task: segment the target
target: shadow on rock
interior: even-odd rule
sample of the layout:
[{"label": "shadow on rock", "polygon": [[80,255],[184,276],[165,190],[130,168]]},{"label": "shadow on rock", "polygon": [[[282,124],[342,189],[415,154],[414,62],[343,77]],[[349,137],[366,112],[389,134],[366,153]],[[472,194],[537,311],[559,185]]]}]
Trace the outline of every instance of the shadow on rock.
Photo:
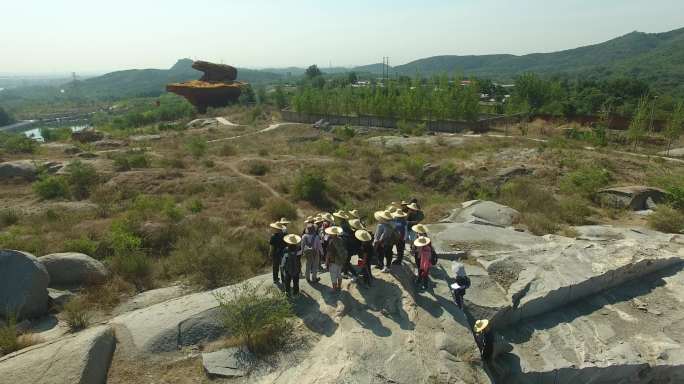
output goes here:
[{"label": "shadow on rock", "polygon": [[302,292],[299,297],[294,303],[293,308],[294,312],[304,323],[311,331],[330,337],[334,334],[338,326],[338,324],[327,314],[320,311],[320,304],[313,298],[304,292]]}]

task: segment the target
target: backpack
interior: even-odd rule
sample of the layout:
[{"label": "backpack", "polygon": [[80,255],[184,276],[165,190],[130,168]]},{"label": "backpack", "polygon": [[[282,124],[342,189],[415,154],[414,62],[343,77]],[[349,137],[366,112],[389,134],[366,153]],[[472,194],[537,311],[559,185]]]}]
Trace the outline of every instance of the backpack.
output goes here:
[{"label": "backpack", "polygon": [[313,260],[314,251],[313,246],[313,236],[306,236],[307,241],[303,241],[302,258],[305,260]]}]

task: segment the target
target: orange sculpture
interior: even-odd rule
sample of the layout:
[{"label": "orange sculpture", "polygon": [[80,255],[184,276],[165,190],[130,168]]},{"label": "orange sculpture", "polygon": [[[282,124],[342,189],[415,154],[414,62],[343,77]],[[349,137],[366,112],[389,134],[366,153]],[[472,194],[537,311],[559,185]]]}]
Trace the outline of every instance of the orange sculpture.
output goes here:
[{"label": "orange sculpture", "polygon": [[237,76],[237,69],[231,66],[222,64],[216,64],[204,61],[195,61],[191,67],[204,73],[204,74],[199,80],[195,80],[179,83],[174,83],[166,85],[166,90],[184,97],[201,113],[205,113],[208,107],[222,107],[237,101],[241,93],[241,88],[247,84],[236,80]]}]

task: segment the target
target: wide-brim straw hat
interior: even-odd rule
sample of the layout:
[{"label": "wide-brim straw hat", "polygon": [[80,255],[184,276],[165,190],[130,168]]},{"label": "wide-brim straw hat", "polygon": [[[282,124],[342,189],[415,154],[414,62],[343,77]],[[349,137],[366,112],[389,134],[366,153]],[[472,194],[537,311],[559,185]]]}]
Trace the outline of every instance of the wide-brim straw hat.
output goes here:
[{"label": "wide-brim straw hat", "polygon": [[425,236],[420,236],[414,241],[414,245],[417,247],[420,247],[425,246],[430,244],[431,242],[430,238],[429,238]]},{"label": "wide-brim straw hat", "polygon": [[281,224],[286,225],[291,223],[287,218],[283,217],[284,218],[281,218],[278,222]]},{"label": "wide-brim straw hat", "polygon": [[388,211],[378,211],[374,213],[374,218],[378,221],[388,221],[392,219],[391,213]]},{"label": "wide-brim straw hat", "polygon": [[338,226],[333,226],[325,229],[325,233],[331,235],[340,235],[344,232],[342,228]]},{"label": "wide-brim straw hat", "polygon": [[407,205],[406,206],[406,207],[414,211],[418,211],[419,209],[419,208],[415,202]]},{"label": "wide-brim straw hat", "polygon": [[426,225],[422,224],[416,224],[411,227],[411,230],[417,233],[422,234],[426,234],[428,233],[428,229]]},{"label": "wide-brim straw hat", "polygon": [[285,229],[285,226],[281,224],[278,222],[273,222],[275,223],[270,223],[269,225],[271,228],[281,230]]},{"label": "wide-brim straw hat", "polygon": [[367,242],[372,240],[372,238],[371,234],[367,231],[363,229],[358,229],[360,230],[355,231],[355,238],[363,242]]},{"label": "wide-brim straw hat", "polygon": [[306,223],[314,223],[314,217],[310,216],[309,216],[303,221]]},{"label": "wide-brim straw hat", "polygon": [[408,201],[402,200],[401,203],[402,206],[405,206],[410,204],[410,202]]},{"label": "wide-brim straw hat", "polygon": [[321,215],[321,218],[325,221],[331,222],[332,223],[334,222],[334,218],[332,214],[326,212]]},{"label": "wide-brim straw hat", "polygon": [[295,234],[289,234],[284,237],[284,242],[291,245],[296,245],[300,243],[301,241],[301,237]]},{"label": "wide-brim straw hat", "polygon": [[333,214],[334,217],[340,218],[346,220],[350,219],[349,218],[349,216],[344,212],[340,210],[334,213]]},{"label": "wide-brim straw hat", "polygon": [[405,218],[409,215],[402,210],[398,209],[392,213],[392,217],[395,218]]},{"label": "wide-brim straw hat", "polygon": [[348,221],[351,228],[356,230],[363,229],[365,228],[359,219],[352,219]]},{"label": "wide-brim straw hat", "polygon": [[324,219],[319,215],[318,215],[314,217],[314,223],[317,224],[318,224],[324,221]]},{"label": "wide-brim straw hat", "polygon": [[398,209],[396,206],[392,205],[389,205],[384,209],[390,212],[393,212]]},{"label": "wide-brim straw hat", "polygon": [[486,319],[476,320],[474,327],[474,331],[477,333],[480,333],[485,330],[488,326],[489,324],[489,320]]},{"label": "wide-brim straw hat", "polygon": [[359,219],[360,217],[359,211],[356,209],[348,211],[348,214],[354,218]]}]

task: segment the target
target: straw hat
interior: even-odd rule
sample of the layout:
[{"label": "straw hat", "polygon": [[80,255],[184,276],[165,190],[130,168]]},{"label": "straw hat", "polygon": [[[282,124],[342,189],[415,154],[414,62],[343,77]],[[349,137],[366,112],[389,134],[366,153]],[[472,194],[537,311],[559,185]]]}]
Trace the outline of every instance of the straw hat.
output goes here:
[{"label": "straw hat", "polygon": [[394,201],[389,204],[392,206],[399,207],[400,205],[400,203],[395,201]]},{"label": "straw hat", "polygon": [[386,208],[387,211],[392,212],[393,212],[398,209],[396,206],[392,205],[388,205]]},{"label": "straw hat", "polygon": [[368,231],[362,229],[358,229],[360,230],[355,231],[355,237],[359,240],[363,242],[367,242],[372,240],[372,237]]},{"label": "straw hat", "polygon": [[334,218],[332,214],[326,212],[321,214],[321,219],[322,217],[323,221],[327,221],[332,223],[334,222]]},{"label": "straw hat", "polygon": [[489,320],[485,319],[480,319],[482,320],[478,320],[475,322],[474,329],[476,333],[480,333],[485,330],[488,326],[489,324]]},{"label": "straw hat", "polygon": [[274,229],[282,230],[286,227],[278,222],[274,222],[274,223],[269,224],[270,227]]},{"label": "straw hat", "polygon": [[405,206],[410,204],[410,202],[405,200],[402,200],[401,203],[402,206]]},{"label": "straw hat", "polygon": [[364,229],[364,227],[359,219],[352,219],[350,221],[349,219],[349,224],[354,230]]},{"label": "straw hat", "polygon": [[314,217],[310,216],[309,216],[303,221],[306,223],[314,223]]},{"label": "straw hat", "polygon": [[420,236],[414,241],[414,245],[417,247],[420,247],[429,245],[431,241],[430,238],[424,236]]},{"label": "straw hat", "polygon": [[405,218],[408,216],[403,210],[399,209],[398,209],[392,213],[392,217],[395,218]]},{"label": "straw hat", "polygon": [[278,221],[281,224],[286,225],[291,223],[287,218],[283,217]]},{"label": "straw hat", "polygon": [[374,218],[378,221],[388,221],[392,219],[391,213],[388,211],[378,211],[374,213]]},{"label": "straw hat", "polygon": [[301,239],[301,237],[295,234],[289,234],[284,237],[284,242],[291,245],[296,245],[300,243]]},{"label": "straw hat", "polygon": [[411,228],[412,232],[413,231],[420,234],[427,234],[428,232],[428,227],[422,224],[417,224],[413,226]]},{"label": "straw hat", "polygon": [[318,215],[314,217],[314,222],[315,224],[319,224],[319,223],[323,222],[323,218],[319,215]]},{"label": "straw hat", "polygon": [[344,232],[342,228],[338,226],[333,226],[325,229],[325,233],[330,235],[334,235],[338,236],[342,234]]},{"label": "straw hat", "polygon": [[341,210],[337,211],[338,212],[333,213],[333,216],[346,220],[350,219],[349,218],[349,216]]},{"label": "straw hat", "polygon": [[357,219],[361,218],[360,217],[359,211],[356,209],[348,211],[349,215]]},{"label": "straw hat", "polygon": [[415,202],[414,203],[408,204],[407,207],[412,210],[414,211],[418,211],[419,209],[419,208]]}]

